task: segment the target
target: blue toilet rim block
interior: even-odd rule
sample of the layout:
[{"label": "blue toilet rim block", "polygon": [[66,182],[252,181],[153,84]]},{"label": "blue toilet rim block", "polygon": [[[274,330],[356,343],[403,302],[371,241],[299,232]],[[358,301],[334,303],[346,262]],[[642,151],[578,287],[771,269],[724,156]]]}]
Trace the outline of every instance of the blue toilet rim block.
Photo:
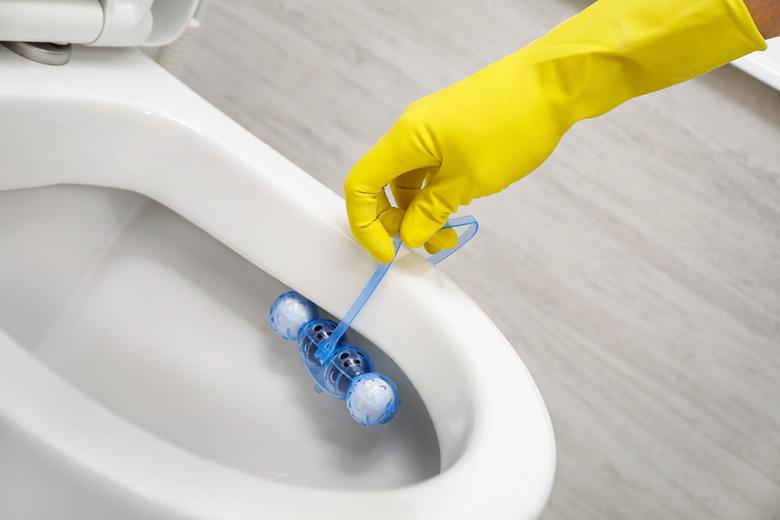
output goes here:
[{"label": "blue toilet rim block", "polygon": [[[337,325],[333,320],[321,319],[319,309],[303,295],[294,291],[288,291],[276,298],[269,311],[269,320],[275,333],[285,339],[297,341],[298,349],[305,367],[315,384],[315,390],[346,401],[346,407],[351,417],[360,424],[367,427],[380,426],[389,422],[396,414],[400,401],[397,385],[387,376],[373,370],[373,363],[367,352],[356,346],[347,343],[345,334],[353,321],[368,301],[390,268],[400,248],[400,238],[394,237],[395,252],[393,260],[378,267],[342,320]],[[449,220],[443,228],[467,227],[466,231],[461,234],[455,247],[441,251],[428,259],[434,264],[443,261],[472,239],[478,230],[478,223],[471,215]]]}]

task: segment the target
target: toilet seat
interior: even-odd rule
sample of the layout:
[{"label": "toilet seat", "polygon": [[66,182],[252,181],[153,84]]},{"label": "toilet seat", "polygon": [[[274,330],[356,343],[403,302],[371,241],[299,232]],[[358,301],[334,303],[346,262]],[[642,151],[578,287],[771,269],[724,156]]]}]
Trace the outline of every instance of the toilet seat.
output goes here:
[{"label": "toilet seat", "polygon": [[[535,518],[545,504],[554,476],[555,450],[550,420],[536,385],[511,346],[486,315],[446,276],[414,253],[398,259],[370,304],[352,326],[391,356],[415,385],[431,416],[440,443],[442,471],[434,479],[391,490],[351,492],[296,487],[254,477],[202,458],[163,441],[107,411],[41,365],[10,338],[0,334],[0,429],[4,423],[147,505],[149,518],[297,519],[315,515],[326,518],[472,518],[479,514],[492,519]],[[0,98],[5,116],[0,123],[0,190],[66,183],[114,187],[142,193],[177,212],[259,267],[341,317],[376,265],[353,240],[345,221],[342,200],[179,83],[137,50],[77,49],[69,65],[58,69],[43,67],[1,51],[0,66],[12,80],[0,83]],[[307,259],[312,250],[319,251],[316,270]],[[19,153],[39,142],[39,153]]]}]

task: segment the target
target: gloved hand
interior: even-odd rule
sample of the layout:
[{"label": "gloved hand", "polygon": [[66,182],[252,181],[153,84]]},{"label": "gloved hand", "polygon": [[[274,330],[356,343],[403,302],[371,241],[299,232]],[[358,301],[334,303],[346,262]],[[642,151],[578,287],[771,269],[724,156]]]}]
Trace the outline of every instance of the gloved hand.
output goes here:
[{"label": "gloved hand", "polygon": [[[766,45],[742,0],[600,0],[522,49],[463,80],[411,104],[392,127],[354,166],[344,184],[348,216],[353,234],[375,258],[386,263],[393,255],[391,236],[400,231],[402,240],[411,248],[423,245],[431,252],[454,245],[456,237],[452,230],[439,230],[449,215],[474,198],[496,193],[534,170],[550,155],[564,133],[578,120],[598,116],[631,98],[690,79]],[[383,189],[389,184],[398,207],[392,208]]]}]

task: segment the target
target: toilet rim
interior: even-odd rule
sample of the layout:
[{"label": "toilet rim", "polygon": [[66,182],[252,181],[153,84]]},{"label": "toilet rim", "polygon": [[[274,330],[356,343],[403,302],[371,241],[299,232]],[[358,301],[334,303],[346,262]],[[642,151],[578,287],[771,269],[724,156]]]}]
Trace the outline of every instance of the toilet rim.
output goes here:
[{"label": "toilet rim", "polygon": [[[0,412],[62,454],[85,464],[108,479],[151,500],[180,511],[211,511],[233,519],[268,514],[268,500],[281,504],[273,518],[299,518],[305,514],[322,514],[322,501],[340,514],[358,498],[376,509],[373,518],[464,517],[488,510],[494,519],[536,517],[547,499],[554,475],[555,449],[550,420],[537,388],[518,356],[492,322],[450,279],[413,253],[400,259],[353,327],[382,348],[409,377],[426,405],[439,439],[443,473],[426,481],[392,490],[351,492],[292,487],[244,474],[184,451],[130,425],[59,380],[4,337],[0,342],[22,368],[45,388],[55,389],[62,410],[72,409],[102,428],[105,434],[89,443],[42,411],[46,400],[5,402]],[[258,266],[340,318],[376,265],[353,241],[346,225],[341,199],[212,107],[137,51],[77,49],[70,65],[54,72],[0,54],[0,66],[12,69],[14,80],[0,85],[0,98],[8,115],[0,141],[10,148],[34,136],[48,144],[39,156],[3,158],[0,190],[66,183],[106,186],[138,192],[173,209]],[[247,233],[254,223],[284,214],[284,230],[272,225],[261,241]],[[307,246],[321,251],[320,269],[314,272],[305,257]],[[382,318],[392,312],[403,328]],[[285,240],[293,228],[301,240]],[[274,244],[285,243],[284,251],[273,253]],[[121,451],[111,444],[126,439]],[[150,454],[165,467],[150,464]]]}]

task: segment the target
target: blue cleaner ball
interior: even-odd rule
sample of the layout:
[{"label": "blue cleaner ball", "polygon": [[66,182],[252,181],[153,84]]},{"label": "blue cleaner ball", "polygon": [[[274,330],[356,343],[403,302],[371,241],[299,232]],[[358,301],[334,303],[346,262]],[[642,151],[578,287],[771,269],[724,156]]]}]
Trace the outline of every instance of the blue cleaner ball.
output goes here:
[{"label": "blue cleaner ball", "polygon": [[269,312],[269,321],[275,333],[284,339],[289,340],[296,340],[300,330],[303,325],[319,317],[319,310],[312,302],[297,292],[293,291],[289,291],[277,297],[273,303]]},{"label": "blue cleaner ball", "polygon": [[370,427],[385,424],[393,418],[400,402],[396,385],[387,376],[374,372],[359,375],[353,380],[346,396],[347,409],[354,420],[362,425]]}]

